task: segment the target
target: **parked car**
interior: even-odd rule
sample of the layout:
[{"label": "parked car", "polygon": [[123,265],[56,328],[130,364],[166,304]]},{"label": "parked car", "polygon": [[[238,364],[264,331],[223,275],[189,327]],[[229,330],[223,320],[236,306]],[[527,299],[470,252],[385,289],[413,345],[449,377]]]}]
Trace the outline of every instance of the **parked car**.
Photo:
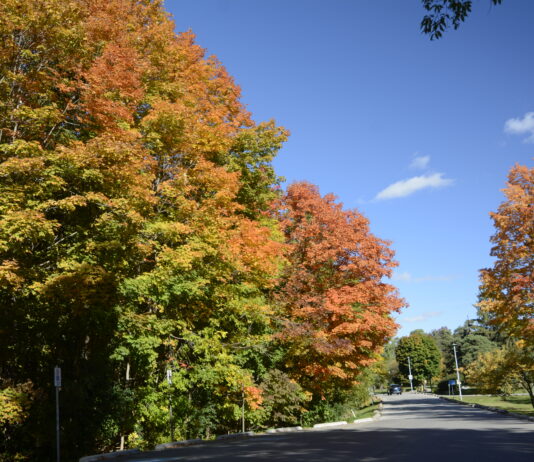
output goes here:
[{"label": "parked car", "polygon": [[391,384],[388,389],[388,395],[398,394],[402,394],[402,387],[399,385],[395,384]]}]

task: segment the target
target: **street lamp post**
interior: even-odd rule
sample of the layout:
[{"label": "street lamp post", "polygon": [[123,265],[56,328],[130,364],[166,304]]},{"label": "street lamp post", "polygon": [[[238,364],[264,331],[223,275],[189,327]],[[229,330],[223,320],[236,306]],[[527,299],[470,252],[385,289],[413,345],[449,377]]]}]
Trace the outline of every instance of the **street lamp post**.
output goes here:
[{"label": "street lamp post", "polygon": [[413,378],[411,370],[411,362],[410,357],[408,357],[409,375],[410,385],[412,393],[413,391],[413,381],[412,383]]},{"label": "street lamp post", "polygon": [[459,370],[457,357],[456,348],[456,344],[454,343],[452,344],[454,353],[455,361],[456,368],[457,380],[458,387],[460,400],[464,401],[463,400],[461,388],[461,384]]}]

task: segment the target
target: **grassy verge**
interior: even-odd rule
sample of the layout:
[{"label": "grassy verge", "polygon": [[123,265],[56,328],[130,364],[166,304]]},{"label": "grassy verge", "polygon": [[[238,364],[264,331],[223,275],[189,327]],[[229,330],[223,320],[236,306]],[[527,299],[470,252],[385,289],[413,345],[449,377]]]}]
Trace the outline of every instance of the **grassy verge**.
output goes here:
[{"label": "grassy verge", "polygon": [[[503,409],[515,413],[522,414],[534,417],[534,409],[531,404],[528,396],[509,396],[504,398],[497,396],[486,395],[484,396],[463,396],[463,401],[466,402],[479,404]],[[456,396],[453,396],[454,399],[460,399]]]},{"label": "grassy verge", "polygon": [[351,412],[351,416],[347,418],[348,421],[353,420],[366,418],[373,417],[374,411],[378,410],[379,404],[378,402],[376,403],[361,409],[355,411],[356,417],[353,417]]},{"label": "grassy verge", "polygon": [[337,420],[341,420],[349,422],[352,422],[353,420],[366,418],[373,417],[374,411],[378,409],[380,401],[374,401],[373,403],[365,407],[358,409],[352,409],[348,407],[344,409]]}]

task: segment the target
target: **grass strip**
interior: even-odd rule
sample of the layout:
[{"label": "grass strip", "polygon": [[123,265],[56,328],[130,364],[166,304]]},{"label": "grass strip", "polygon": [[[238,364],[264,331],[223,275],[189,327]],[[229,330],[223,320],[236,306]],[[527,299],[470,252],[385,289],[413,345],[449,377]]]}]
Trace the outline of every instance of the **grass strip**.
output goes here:
[{"label": "grass strip", "polygon": [[[507,411],[519,414],[523,414],[529,416],[534,417],[534,409],[531,404],[528,396],[509,396],[505,397],[489,395],[481,396],[467,396],[463,395],[463,401],[466,402],[503,409]],[[456,395],[452,398],[459,400]]]}]

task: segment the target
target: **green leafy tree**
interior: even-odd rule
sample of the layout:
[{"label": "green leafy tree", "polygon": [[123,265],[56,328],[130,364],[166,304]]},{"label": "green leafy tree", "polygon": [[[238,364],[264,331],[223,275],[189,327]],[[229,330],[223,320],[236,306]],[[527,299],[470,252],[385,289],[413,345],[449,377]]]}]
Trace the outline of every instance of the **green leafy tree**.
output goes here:
[{"label": "green leafy tree", "polygon": [[452,373],[455,369],[455,364],[452,344],[456,342],[450,329],[446,327],[441,327],[441,328],[431,331],[429,335],[433,338],[435,342],[441,353],[443,364],[444,371],[447,373]]},{"label": "green leafy tree", "polygon": [[440,372],[441,354],[432,337],[423,333],[415,332],[406,337],[400,338],[395,350],[396,357],[399,367],[400,372],[405,379],[409,374],[408,358],[410,358],[411,369],[415,384],[423,384],[427,380],[431,382],[433,378],[438,376]]},{"label": "green leafy tree", "polygon": [[306,403],[310,400],[311,396],[305,393],[297,382],[293,380],[286,374],[280,370],[274,369],[265,375],[261,384],[263,392],[263,405],[270,418],[266,421],[267,426],[279,427],[297,425],[300,417],[305,409]]},{"label": "green leafy tree", "polygon": [[[498,348],[498,343],[493,339],[496,339],[496,333],[490,329],[478,322],[478,320],[473,319],[466,322],[454,330],[453,341],[456,345],[457,355],[459,367],[463,368],[475,360],[479,354],[488,352]],[[451,364],[447,364],[449,372],[455,371],[454,357]],[[452,349],[452,342],[450,348]]]}]

